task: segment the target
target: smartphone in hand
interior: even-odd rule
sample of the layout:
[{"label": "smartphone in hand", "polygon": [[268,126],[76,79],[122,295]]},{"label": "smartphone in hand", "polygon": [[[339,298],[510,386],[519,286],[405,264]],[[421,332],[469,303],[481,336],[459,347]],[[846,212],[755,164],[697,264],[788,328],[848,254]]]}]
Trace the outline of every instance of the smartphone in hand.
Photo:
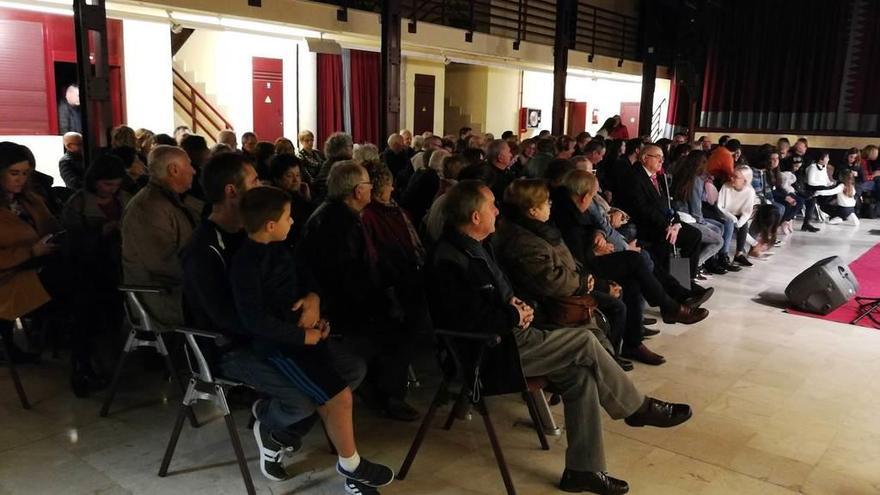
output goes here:
[{"label": "smartphone in hand", "polygon": [[66,239],[67,234],[67,230],[62,230],[57,232],[50,234],[44,239],[44,244],[57,244],[61,242]]}]

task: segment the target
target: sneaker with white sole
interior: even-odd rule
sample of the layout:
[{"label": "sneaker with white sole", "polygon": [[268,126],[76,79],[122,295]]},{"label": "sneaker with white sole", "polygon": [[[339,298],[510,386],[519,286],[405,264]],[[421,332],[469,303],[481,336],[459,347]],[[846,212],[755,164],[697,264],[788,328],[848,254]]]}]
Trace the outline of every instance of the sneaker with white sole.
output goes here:
[{"label": "sneaker with white sole", "polygon": [[381,493],[375,488],[359,482],[352,479],[346,479],[344,487],[345,493],[352,495],[378,495]]},{"label": "sneaker with white sole", "polygon": [[275,481],[284,481],[290,477],[281,461],[285,452],[284,446],[274,440],[268,429],[257,419],[252,430],[258,447],[258,451],[260,455],[260,465],[261,471],[266,478]]},{"label": "sneaker with white sole", "polygon": [[358,466],[354,472],[349,472],[343,469],[341,465],[337,462],[337,472],[341,475],[349,479],[371,487],[378,487],[390,484],[394,478],[394,473],[389,467],[379,464],[374,463],[362,457]]},{"label": "sneaker with white sole", "polygon": [[[291,431],[277,431],[270,432],[271,439],[282,447],[286,456],[291,456],[302,449],[302,435]],[[266,402],[264,399],[257,399],[253,404],[251,410],[253,416],[255,420],[261,416],[260,411],[262,404]],[[255,423],[254,428],[257,428]]]}]

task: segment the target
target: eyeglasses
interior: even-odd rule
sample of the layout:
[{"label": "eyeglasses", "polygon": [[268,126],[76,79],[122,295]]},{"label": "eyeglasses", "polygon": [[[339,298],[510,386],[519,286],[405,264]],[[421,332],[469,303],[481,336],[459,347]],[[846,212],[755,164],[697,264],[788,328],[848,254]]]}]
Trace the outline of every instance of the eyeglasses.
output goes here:
[{"label": "eyeglasses", "polygon": [[372,186],[372,182],[370,181],[361,181],[357,183],[353,189],[353,192],[356,192],[358,187],[362,185],[367,185]]}]

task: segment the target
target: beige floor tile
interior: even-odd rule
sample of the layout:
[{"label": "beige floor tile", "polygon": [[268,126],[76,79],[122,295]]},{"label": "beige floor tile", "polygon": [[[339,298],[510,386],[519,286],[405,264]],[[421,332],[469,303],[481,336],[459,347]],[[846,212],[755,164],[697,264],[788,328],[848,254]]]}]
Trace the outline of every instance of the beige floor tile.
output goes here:
[{"label": "beige floor tile", "polygon": [[774,419],[767,422],[761,430],[747,443],[749,447],[769,453],[785,457],[808,464],[815,465],[824,454],[833,440],[837,431],[836,427],[815,421],[795,421],[783,419]]}]

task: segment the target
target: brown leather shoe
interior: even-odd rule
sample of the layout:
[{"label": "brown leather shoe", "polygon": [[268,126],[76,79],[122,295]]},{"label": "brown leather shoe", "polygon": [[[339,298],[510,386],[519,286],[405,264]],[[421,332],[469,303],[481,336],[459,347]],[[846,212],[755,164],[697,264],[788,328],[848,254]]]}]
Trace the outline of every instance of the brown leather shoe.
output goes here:
[{"label": "brown leather shoe", "polygon": [[650,365],[657,366],[665,363],[665,358],[661,355],[655,353],[649,349],[644,344],[640,344],[638,347],[632,348],[624,348],[621,353],[621,356],[627,359],[638,361]]},{"label": "brown leather shoe", "polygon": [[685,305],[680,305],[678,311],[674,313],[664,314],[662,316],[664,323],[671,324],[677,323],[690,324],[696,323],[706,318],[710,312],[704,308],[695,308]]}]

